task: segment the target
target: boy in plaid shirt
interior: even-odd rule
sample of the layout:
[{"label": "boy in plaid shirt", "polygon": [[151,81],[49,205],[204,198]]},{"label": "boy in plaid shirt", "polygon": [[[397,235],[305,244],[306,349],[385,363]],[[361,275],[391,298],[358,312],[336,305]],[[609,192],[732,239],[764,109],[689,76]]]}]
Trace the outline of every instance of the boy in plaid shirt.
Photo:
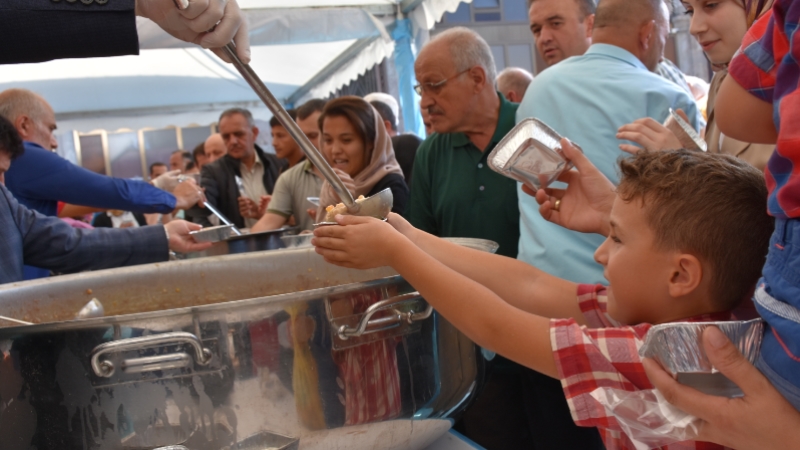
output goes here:
[{"label": "boy in plaid shirt", "polygon": [[[633,391],[652,388],[637,353],[650,325],[674,321],[731,319],[730,311],[751,294],[764,261],[768,239],[774,225],[765,211],[766,190],[763,177],[756,169],[732,157],[682,150],[656,153],[642,152],[620,163],[622,178],[607,222],[596,224],[608,237],[594,257],[604,268],[609,287],[578,285],[547,274],[520,261],[457,246],[416,229],[398,215],[391,215],[388,224],[368,217],[336,216],[340,226],[317,228],[314,243],[327,261],[344,267],[363,268],[391,266],[410,282],[441,314],[475,342],[542,373],[561,380],[574,419],[579,425],[598,427],[608,449],[634,449],[634,445],[604,408],[588,394],[599,386]],[[593,168],[587,159],[570,147],[565,150],[579,168]],[[664,448],[722,448],[712,443],[681,442]],[[608,180],[593,188],[605,195],[615,189]]]}]

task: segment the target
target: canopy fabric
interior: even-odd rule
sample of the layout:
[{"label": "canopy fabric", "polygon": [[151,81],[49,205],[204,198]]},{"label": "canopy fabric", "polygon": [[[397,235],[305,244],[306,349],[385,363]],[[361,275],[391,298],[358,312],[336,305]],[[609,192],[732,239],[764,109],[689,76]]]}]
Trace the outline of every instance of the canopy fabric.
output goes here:
[{"label": "canopy fabric", "polygon": [[[222,105],[257,104],[258,98],[232,67],[221,62],[213,53],[174,39],[147,19],[137,18],[141,52],[139,56],[61,60],[42,63],[5,66],[0,73],[0,90],[15,87],[28,88],[41,94],[52,104],[63,130],[70,119],[81,123],[81,131],[90,131],[85,124],[94,123],[91,129],[104,128],[103,121],[111,116],[153,116],[152,127],[186,124],[169,122],[171,115],[185,117],[187,112],[218,110]],[[404,17],[405,7],[414,30],[414,37],[432,27],[446,11],[454,11],[461,0],[239,0],[248,20],[252,50],[252,67],[278,98],[285,102],[327,96],[393,54],[396,47],[393,31]],[[412,43],[403,43],[404,64],[412,64],[416,49]],[[407,104],[414,94],[401,91],[401,102]],[[409,91],[411,86],[406,78],[404,90]]]}]

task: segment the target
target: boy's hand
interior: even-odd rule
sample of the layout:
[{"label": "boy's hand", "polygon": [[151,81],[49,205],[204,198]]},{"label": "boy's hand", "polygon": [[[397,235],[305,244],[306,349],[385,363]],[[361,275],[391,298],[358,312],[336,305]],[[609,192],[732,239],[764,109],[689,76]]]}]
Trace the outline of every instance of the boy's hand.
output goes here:
[{"label": "boy's hand", "polygon": [[569,184],[566,190],[546,188],[540,190],[533,194],[531,189],[523,184],[523,190],[530,195],[534,195],[540,206],[540,212],[545,219],[568,229],[580,232],[608,235],[609,216],[615,196],[615,187],[589,160],[583,153],[575,148],[568,139],[562,139],[561,144],[565,156],[572,161],[576,169],[563,173],[558,180]]},{"label": "boy's hand", "polygon": [[388,217],[388,223],[393,226],[396,230],[413,242],[414,238],[413,236],[416,229],[404,218],[398,214],[394,213],[390,213]]},{"label": "boy's hand", "polygon": [[326,226],[317,228],[314,232],[315,237],[311,242],[316,248],[316,252],[323,256],[327,262],[348,268],[367,269],[392,265],[392,257],[398,248],[408,241],[389,224],[374,218],[345,215],[337,215],[336,220],[341,226]]},{"label": "boy's hand", "polygon": [[712,365],[742,389],[744,397],[731,399],[703,394],[692,388],[680,384],[675,380],[654,361],[647,359],[643,361],[648,377],[670,403],[703,420],[698,440],[707,441],[738,449],[768,450],[789,448],[789,442],[800,443],[800,413],[792,407],[758,370],[748,362],[722,332],[715,327],[710,327],[702,333],[704,348]]},{"label": "boy's hand", "polygon": [[[628,153],[634,154],[643,148],[649,151],[673,150],[683,148],[683,146],[677,136],[665,126],[651,118],[642,118],[619,128],[616,137],[621,140],[626,140],[634,142],[641,146],[626,144],[620,144],[618,148]],[[679,109],[677,113],[689,123],[689,119],[683,111]]]}]

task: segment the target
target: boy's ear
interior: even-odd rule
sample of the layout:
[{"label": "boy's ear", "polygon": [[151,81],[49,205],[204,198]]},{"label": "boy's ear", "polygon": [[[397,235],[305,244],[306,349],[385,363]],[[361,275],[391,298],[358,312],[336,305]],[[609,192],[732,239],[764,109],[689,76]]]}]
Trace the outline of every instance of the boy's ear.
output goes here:
[{"label": "boy's ear", "polygon": [[703,278],[703,267],[698,258],[693,255],[684,253],[680,253],[675,256],[673,270],[669,282],[669,295],[674,298],[685,296],[695,291],[701,283]]}]

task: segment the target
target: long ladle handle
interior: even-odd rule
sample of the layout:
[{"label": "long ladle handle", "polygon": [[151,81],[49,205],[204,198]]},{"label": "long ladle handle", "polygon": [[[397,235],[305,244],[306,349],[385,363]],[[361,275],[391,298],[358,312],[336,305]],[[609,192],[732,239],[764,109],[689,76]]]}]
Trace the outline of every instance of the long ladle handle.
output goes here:
[{"label": "long ladle handle", "polygon": [[208,202],[205,202],[204,204],[206,208],[219,218],[220,221],[225,225],[229,225],[233,226],[232,230],[233,230],[235,234],[241,236],[242,234],[235,225],[230,221],[218,210],[212,205]]},{"label": "long ladle handle", "polygon": [[250,66],[239,59],[233,43],[229,43],[223,49],[241,75],[289,133],[312,163],[319,169],[326,180],[330,183],[337,194],[350,212],[356,212],[359,208],[352,195],[316,147],[312,144],[283,107],[264,84]]}]

